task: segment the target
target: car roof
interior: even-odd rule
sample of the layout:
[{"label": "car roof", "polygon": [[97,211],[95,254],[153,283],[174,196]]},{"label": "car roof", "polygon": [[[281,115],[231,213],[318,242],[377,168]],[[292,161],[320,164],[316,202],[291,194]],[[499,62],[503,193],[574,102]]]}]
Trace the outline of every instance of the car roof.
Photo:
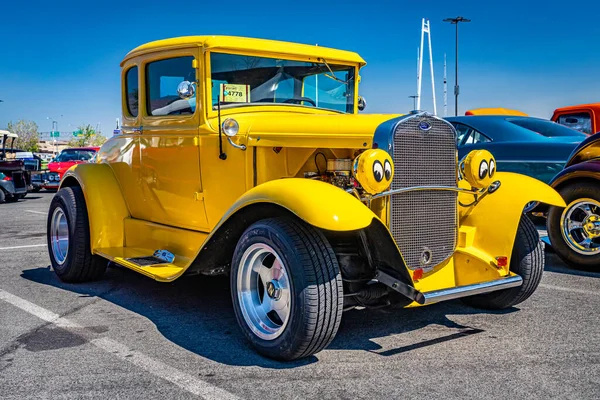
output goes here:
[{"label": "car roof", "polygon": [[79,150],[89,150],[98,151],[100,147],[71,147],[69,148],[64,149],[61,151]]},{"label": "car roof", "polygon": [[574,111],[579,110],[583,108],[587,108],[592,109],[598,111],[600,111],[600,102],[598,103],[592,103],[575,105],[562,107],[555,109],[554,113],[566,111]]},{"label": "car roof", "polygon": [[[478,116],[464,116],[446,117],[445,119],[451,122],[456,122],[468,125],[489,137],[495,141],[553,141],[560,140],[561,136],[555,137],[548,137],[534,132],[509,121],[514,120],[532,120],[550,122],[552,121],[543,118],[508,115],[480,115]],[[574,131],[573,137],[577,137],[579,132]]]},{"label": "car roof", "polygon": [[327,62],[334,61],[365,65],[367,65],[363,58],[354,52],[336,49],[320,46],[264,39],[233,36],[228,36],[208,35],[206,36],[186,36],[164,39],[150,42],[137,47],[129,52],[122,61],[121,66],[129,59],[142,54],[168,49],[180,48],[194,46],[201,47],[205,50],[226,50],[260,52],[265,52],[279,55],[306,56],[317,58],[324,58]]},{"label": "car roof", "polygon": [[0,136],[4,136],[5,135],[9,137],[17,138],[18,136],[18,135],[9,131],[5,130],[0,130]]}]

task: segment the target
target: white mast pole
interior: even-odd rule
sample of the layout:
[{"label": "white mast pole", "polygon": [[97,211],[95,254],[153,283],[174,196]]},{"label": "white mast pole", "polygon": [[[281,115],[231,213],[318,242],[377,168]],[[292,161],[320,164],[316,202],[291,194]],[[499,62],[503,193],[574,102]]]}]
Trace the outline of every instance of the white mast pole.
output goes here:
[{"label": "white mast pole", "polygon": [[422,22],[421,39],[421,43],[419,51],[419,60],[418,73],[417,104],[417,110],[421,110],[421,91],[422,71],[423,49],[424,42],[425,20],[423,17]]},{"label": "white mast pole", "polygon": [[435,87],[434,70],[433,65],[432,50],[431,37],[430,22],[428,19],[426,24],[428,37],[429,51],[430,64],[431,78],[432,91],[433,103],[433,114],[437,116],[437,113]]},{"label": "white mast pole", "polygon": [[446,55],[444,52],[444,75],[443,79],[444,89],[444,117],[448,116],[447,115],[447,82],[446,63]]}]

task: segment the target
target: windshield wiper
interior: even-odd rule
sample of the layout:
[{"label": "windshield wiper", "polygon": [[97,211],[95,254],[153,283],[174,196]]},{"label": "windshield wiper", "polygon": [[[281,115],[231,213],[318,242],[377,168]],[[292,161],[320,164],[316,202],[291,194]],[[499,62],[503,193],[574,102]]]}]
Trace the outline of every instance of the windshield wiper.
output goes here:
[{"label": "windshield wiper", "polygon": [[349,81],[345,81],[336,77],[334,74],[334,73],[327,62],[324,58],[317,58],[318,61],[322,61],[322,65],[323,63],[327,68],[331,74],[332,75],[330,75],[326,73],[323,75],[325,76],[340,83],[345,84],[349,84]]}]

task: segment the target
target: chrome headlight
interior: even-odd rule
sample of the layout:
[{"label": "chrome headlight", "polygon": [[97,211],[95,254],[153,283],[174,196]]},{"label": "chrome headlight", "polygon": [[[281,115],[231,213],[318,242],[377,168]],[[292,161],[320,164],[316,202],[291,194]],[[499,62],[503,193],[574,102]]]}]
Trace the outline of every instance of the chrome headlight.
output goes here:
[{"label": "chrome headlight", "polygon": [[239,126],[238,122],[234,119],[230,118],[228,118],[223,121],[222,126],[222,130],[227,136],[232,137],[236,135],[239,131]]}]

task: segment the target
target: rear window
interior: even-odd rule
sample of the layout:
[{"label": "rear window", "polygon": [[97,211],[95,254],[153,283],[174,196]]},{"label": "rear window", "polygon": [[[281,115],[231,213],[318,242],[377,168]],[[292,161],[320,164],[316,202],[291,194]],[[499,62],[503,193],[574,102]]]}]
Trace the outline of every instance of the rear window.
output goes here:
[{"label": "rear window", "polygon": [[590,114],[586,112],[581,113],[565,114],[559,116],[557,122],[560,124],[579,131],[583,132],[587,134],[593,134],[592,129],[591,118]]},{"label": "rear window", "polygon": [[54,161],[57,162],[82,161],[88,161],[92,158],[95,153],[95,150],[63,150],[57,157]]},{"label": "rear window", "polygon": [[562,137],[573,136],[583,138],[587,136],[575,130],[548,120],[534,119],[509,118],[507,121],[524,128],[547,137]]}]

